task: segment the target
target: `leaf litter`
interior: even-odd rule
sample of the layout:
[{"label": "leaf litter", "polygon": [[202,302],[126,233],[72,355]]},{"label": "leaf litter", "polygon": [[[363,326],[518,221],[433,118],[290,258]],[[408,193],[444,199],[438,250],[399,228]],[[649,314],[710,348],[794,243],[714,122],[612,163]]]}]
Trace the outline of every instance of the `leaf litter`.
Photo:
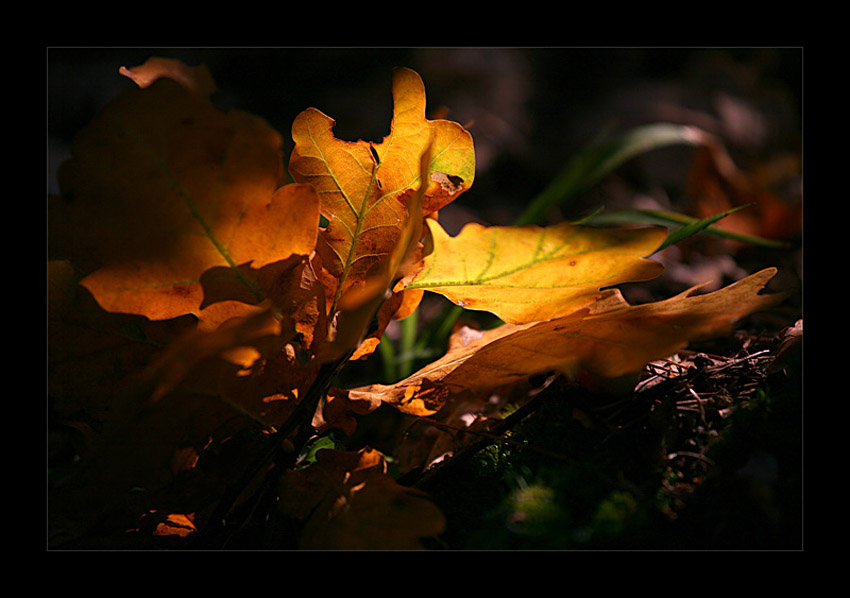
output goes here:
[{"label": "leaf litter", "polygon": [[[201,249],[185,271],[171,271],[171,255],[159,255],[146,245],[129,259],[152,265],[143,283],[166,281],[170,311],[148,311],[159,303],[129,292],[143,268],[127,268],[125,257],[104,253],[105,268],[84,251],[69,256],[90,267],[86,287],[105,309],[92,315],[103,320],[110,311],[162,320],[178,316],[200,317],[196,336],[213,350],[198,354],[193,336],[186,336],[176,371],[152,395],[148,381],[129,389],[107,388],[102,392],[107,433],[100,434],[99,460],[90,460],[64,505],[71,537],[108,544],[115,536],[99,536],[103,526],[133,519],[157,523],[153,538],[189,536],[203,541],[222,530],[228,537],[220,547],[271,512],[272,502],[340,465],[341,482],[305,507],[320,519],[285,510],[299,504],[295,497],[281,505],[291,529],[279,534],[295,547],[419,547],[421,538],[444,529],[442,515],[405,488],[425,487],[468,462],[465,457],[503,446],[563,459],[563,446],[547,445],[552,429],[534,431],[534,422],[554,407],[568,407],[567,423],[597,437],[581,438],[585,450],[621,443],[626,433],[654,431],[657,460],[671,473],[664,480],[686,487],[703,478],[685,468],[713,466],[709,442],[740,403],[758,394],[768,353],[761,349],[724,357],[712,352],[685,353],[681,348],[706,335],[726,334],[734,321],[781,301],[785,294],[762,297],[757,293],[776,270],[771,268],[714,293],[689,298],[696,287],[667,301],[636,307],[596,287],[597,305],[550,320],[550,313],[533,309],[523,323],[486,336],[477,355],[465,355],[461,374],[473,366],[494,372],[509,366],[515,374],[506,378],[454,376],[451,387],[425,375],[398,389],[405,403],[414,397],[425,406],[399,410],[415,417],[394,459],[353,443],[320,449],[302,471],[295,461],[322,427],[353,430],[351,414],[365,415],[388,402],[369,391],[354,405],[330,383],[349,358],[364,358],[373,351],[389,321],[412,314],[422,297],[421,289],[405,289],[423,267],[425,218],[433,233],[438,210],[472,183],[474,160],[469,134],[454,123],[424,119],[424,88],[417,74],[405,68],[394,73],[395,110],[391,133],[380,145],[342,142],[328,135],[315,143],[313,124],[329,133],[334,121],[311,108],[296,120],[290,172],[304,181],[275,189],[280,164],[270,159],[263,169],[262,185],[249,188],[233,175],[233,212],[216,227],[229,230],[231,220],[243,224],[229,246],[222,244],[214,226],[205,227]],[[261,255],[270,243],[241,243],[261,230],[274,240],[289,222],[249,216],[269,213],[285,197],[317,207],[317,181],[336,181],[327,191],[342,195],[346,205],[365,207],[335,231],[335,206],[321,199],[328,226],[317,230],[318,212],[304,212],[304,244],[285,247],[271,257]],[[170,64],[151,67],[174,79],[186,76],[192,96],[167,82],[151,84],[139,70],[139,98],[156,93],[177,94],[227,125],[202,99],[210,87],[196,73]],[[63,223],[75,207],[66,201],[82,190],[95,204],[104,196],[98,167],[65,179],[66,196],[53,203]],[[74,279],[56,279],[55,297],[64,298],[52,312],[52,332],[67,324]],[[178,151],[172,172],[183,177],[198,199],[219,195],[196,183],[194,167]],[[640,490],[624,471],[593,468],[597,477],[616,481],[619,491]],[[257,118],[252,132],[275,155],[281,138]],[[630,508],[627,494],[599,505],[607,526],[617,509]],[[464,250],[434,246],[431,262],[441,255],[465,266]],[[792,363],[802,326],[786,332],[785,363]],[[73,407],[76,391],[89,392],[72,381],[53,389]],[[551,344],[567,330],[572,341],[568,358]],[[248,324],[272,317],[282,325],[256,332]],[[373,220],[367,205],[392,206],[392,214]],[[68,249],[77,248],[73,225],[50,231],[69,238]],[[636,387],[628,390],[646,361],[676,350],[676,356],[647,364]],[[377,525],[391,531],[395,522],[408,530],[400,536],[383,536]],[[85,344],[72,356],[93,370]],[[485,247],[486,264],[474,270],[480,279],[496,256]],[[381,496],[401,509],[384,519]],[[217,149],[227,136],[199,143],[197,148]],[[114,519],[104,518],[91,498],[98,497]],[[232,462],[215,459],[222,449],[234,449]],[[154,338],[144,333],[129,340],[140,347]],[[207,155],[215,169],[224,163],[219,151]],[[221,482],[236,475],[240,480],[222,492]],[[495,308],[511,302],[499,290]],[[81,518],[74,501],[93,511]],[[86,165],[87,146],[82,146],[78,164]],[[399,205],[387,203],[388,194],[399,193]],[[468,396],[470,381],[484,395]],[[188,215],[199,221],[194,197]],[[397,483],[389,467],[403,467]],[[640,258],[659,244],[655,237]],[[756,459],[750,473],[769,460]],[[277,480],[291,481],[276,493]],[[517,360],[523,350],[536,358]],[[774,375],[785,371],[772,360]],[[527,520],[514,512],[513,524]],[[125,240],[106,236],[123,248]],[[302,128],[311,133],[299,144]],[[137,448],[152,442],[150,452]]]}]

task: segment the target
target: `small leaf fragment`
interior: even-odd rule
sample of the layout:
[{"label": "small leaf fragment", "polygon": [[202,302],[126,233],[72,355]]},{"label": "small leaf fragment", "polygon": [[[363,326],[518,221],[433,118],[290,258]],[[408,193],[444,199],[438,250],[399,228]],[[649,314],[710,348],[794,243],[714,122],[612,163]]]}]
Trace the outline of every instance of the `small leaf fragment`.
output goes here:
[{"label": "small leaf fragment", "polygon": [[129,68],[123,66],[119,68],[119,73],[131,79],[141,88],[147,88],[157,80],[163,78],[169,78],[175,80],[187,89],[201,96],[210,96],[216,91],[216,87],[208,68],[204,65],[191,67],[178,60],[161,57],[151,57],[144,64]]}]

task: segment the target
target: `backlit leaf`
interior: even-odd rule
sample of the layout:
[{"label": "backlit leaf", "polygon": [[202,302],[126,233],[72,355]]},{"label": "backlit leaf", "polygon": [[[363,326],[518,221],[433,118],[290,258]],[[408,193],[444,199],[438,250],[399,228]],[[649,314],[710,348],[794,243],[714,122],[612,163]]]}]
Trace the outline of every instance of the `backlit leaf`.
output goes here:
[{"label": "backlit leaf", "polygon": [[474,174],[474,158],[471,135],[455,123],[441,120],[430,121],[425,118],[425,93],[421,78],[410,69],[395,69],[393,80],[393,117],[390,134],[378,145],[363,141],[350,142],[337,139],[332,132],[335,121],[315,108],[307,109],[296,118],[291,131],[295,146],[288,166],[295,181],[314,185],[321,198],[322,214],[328,221],[328,227],[321,232],[318,249],[328,270],[341,280],[332,309],[338,305],[343,295],[371,276],[392,253],[403,233],[408,216],[405,210],[409,197],[421,187],[420,159],[431,146],[431,151],[427,170],[430,179],[422,197],[422,213],[430,213],[451,201],[471,185]]},{"label": "backlit leaf", "polygon": [[436,221],[428,219],[428,223],[434,242],[434,251],[425,258],[424,267],[405,288],[426,290],[442,294],[458,305],[471,309],[490,311],[511,324],[546,320],[568,314],[590,303],[600,296],[600,288],[620,283],[651,279],[664,269],[660,263],[642,258],[654,252],[667,233],[662,228],[630,229],[599,229],[562,224],[550,227],[486,227],[473,223],[466,225],[456,237],[450,237]]},{"label": "backlit leaf", "polygon": [[206,96],[193,92],[168,77],[156,79],[143,89],[130,89],[107,105],[95,121],[75,138],[71,159],[62,165],[59,174],[61,197],[52,198],[49,213],[51,254],[74,262],[90,274],[82,281],[105,309],[163,319],[198,312],[204,297],[200,276],[211,267],[226,267],[257,303],[265,297],[256,280],[247,279],[239,266],[260,267],[296,254],[306,256],[314,250],[318,216],[318,197],[308,185],[291,185],[277,189],[282,172],[280,135],[261,119],[239,111],[223,112],[214,107]]}]

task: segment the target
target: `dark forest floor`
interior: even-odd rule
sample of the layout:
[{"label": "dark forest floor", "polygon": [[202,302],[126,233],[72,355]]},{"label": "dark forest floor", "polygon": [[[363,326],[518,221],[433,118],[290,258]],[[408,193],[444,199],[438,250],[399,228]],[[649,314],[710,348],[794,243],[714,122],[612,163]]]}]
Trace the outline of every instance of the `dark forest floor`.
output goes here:
[{"label": "dark forest floor", "polygon": [[460,454],[443,475],[434,476],[427,488],[448,519],[448,531],[433,548],[489,550],[800,550],[803,542],[802,515],[803,488],[801,330],[768,337],[741,330],[733,336],[649,365],[632,395],[606,400],[554,381],[535,398],[536,407],[499,442],[491,442],[473,455]]}]

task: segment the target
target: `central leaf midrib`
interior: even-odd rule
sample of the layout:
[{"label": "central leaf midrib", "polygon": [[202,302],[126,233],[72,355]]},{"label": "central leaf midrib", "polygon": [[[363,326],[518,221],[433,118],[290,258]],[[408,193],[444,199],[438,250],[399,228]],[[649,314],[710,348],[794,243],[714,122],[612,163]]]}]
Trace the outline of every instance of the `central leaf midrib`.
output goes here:
[{"label": "central leaf midrib", "polygon": [[[406,288],[437,288],[447,286],[483,286],[492,281],[509,276],[517,272],[531,268],[540,264],[560,260],[564,260],[589,253],[606,250],[615,245],[608,245],[562,255],[551,255],[564,247],[562,245],[549,252],[548,256],[533,259],[508,270],[493,274],[489,276],[479,276],[473,279],[459,280],[413,282]],[[560,286],[540,287],[527,287],[518,285],[508,286],[504,288],[565,288],[594,281],[582,281],[574,284]],[[490,247],[490,259],[482,272],[486,272],[492,264],[494,250]]]},{"label": "central leaf midrib", "polygon": [[[339,281],[332,306],[331,313],[336,312],[345,282],[355,261],[357,261],[355,257],[356,249],[362,230],[364,222],[369,211],[368,206],[368,200],[371,194],[377,179],[378,164],[373,163],[373,166],[369,184],[367,188],[361,204],[361,212],[355,212],[356,227],[353,232],[348,254],[343,264],[343,269]],[[353,207],[352,203],[343,191],[341,187],[338,186],[347,203]]]}]

